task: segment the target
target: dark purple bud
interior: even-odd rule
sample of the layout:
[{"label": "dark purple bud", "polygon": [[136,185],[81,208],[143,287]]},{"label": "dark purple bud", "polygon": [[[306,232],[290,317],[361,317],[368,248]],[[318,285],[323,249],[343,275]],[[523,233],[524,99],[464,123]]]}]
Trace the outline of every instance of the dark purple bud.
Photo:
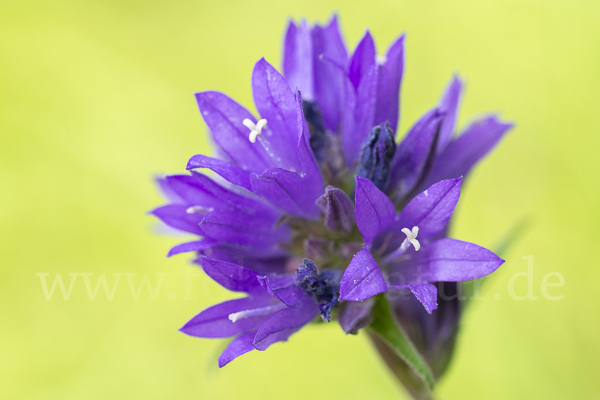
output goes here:
[{"label": "dark purple bud", "polygon": [[356,176],[366,178],[372,181],[376,187],[385,192],[389,183],[390,177],[390,166],[396,150],[396,144],[394,138],[394,133],[387,121],[385,124],[374,127],[369,134],[367,139],[362,146]]},{"label": "dark purple bud", "polygon": [[312,261],[307,259],[303,259],[303,261],[299,268],[296,270],[295,277],[295,281],[296,285],[303,289],[307,294],[313,295],[318,286],[318,273],[316,267]]},{"label": "dark purple bud", "polygon": [[295,279],[296,285],[303,289],[305,293],[311,296],[319,302],[319,307],[322,319],[327,322],[330,322],[332,309],[339,304],[339,293],[340,283],[342,276],[342,271],[336,270],[325,270],[319,274],[312,260],[304,259],[302,263],[296,272]]},{"label": "dark purple bud", "polygon": [[316,204],[325,212],[325,226],[331,231],[338,231],[349,232],[356,223],[354,209],[354,205],[351,199],[341,190],[332,186],[327,186],[323,195],[316,200]]},{"label": "dark purple bud", "polygon": [[323,162],[329,158],[329,152],[332,145],[332,141],[330,136],[327,132],[324,123],[322,114],[316,102],[312,101],[302,100],[302,105],[303,113],[309,129],[310,135],[309,144],[318,162]]},{"label": "dark purple bud", "polygon": [[319,276],[321,284],[325,289],[321,295],[317,299],[320,303],[319,305],[320,313],[324,321],[330,322],[331,318],[331,313],[334,307],[336,307],[339,303],[339,298],[340,284],[343,272],[339,270],[326,269]]}]

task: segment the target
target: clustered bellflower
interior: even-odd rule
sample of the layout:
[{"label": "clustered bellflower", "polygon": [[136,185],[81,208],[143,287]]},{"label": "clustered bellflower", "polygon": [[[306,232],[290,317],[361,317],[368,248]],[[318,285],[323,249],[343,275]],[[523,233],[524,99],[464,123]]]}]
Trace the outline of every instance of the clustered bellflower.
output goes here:
[{"label": "clustered bellflower", "polygon": [[[478,245],[447,237],[448,225],[460,195],[461,184],[473,166],[495,146],[512,125],[490,115],[476,120],[457,136],[454,130],[463,85],[459,77],[453,77],[437,105],[427,112],[412,126],[402,141],[396,143],[399,114],[399,95],[404,69],[404,35],[395,40],[383,56],[379,55],[368,31],[351,54],[347,53],[335,15],[327,26],[290,23],[284,38],[283,68],[281,73],[263,58],[255,64],[251,82],[257,116],[223,93],[210,91],[195,94],[199,110],[210,131],[216,156],[194,155],[187,164],[190,174],[169,176],[157,180],[169,203],[151,212],[170,227],[195,235],[198,239],[174,246],[168,255],[195,251],[196,261],[211,278],[228,290],[244,293],[245,297],[220,303],[201,312],[180,329],[186,334],[206,338],[233,338],[218,360],[221,367],[248,351],[266,349],[273,343],[283,341],[312,321],[338,321],[344,333],[356,333],[372,323],[374,303],[383,297],[418,349],[439,377],[444,368],[440,360],[452,344],[460,312],[453,300],[441,299],[437,289],[456,291],[456,282],[476,279],[492,273],[504,262],[496,254]],[[195,169],[211,169],[218,177],[210,178]],[[392,296],[396,292],[412,296]]]}]

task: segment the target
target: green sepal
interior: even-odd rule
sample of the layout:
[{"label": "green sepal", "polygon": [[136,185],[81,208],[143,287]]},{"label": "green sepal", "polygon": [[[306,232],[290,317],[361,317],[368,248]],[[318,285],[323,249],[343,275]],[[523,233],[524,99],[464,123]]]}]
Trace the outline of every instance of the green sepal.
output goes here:
[{"label": "green sepal", "polygon": [[[380,294],[375,297],[375,304],[372,310],[373,314],[373,320],[369,327],[370,334],[374,334],[388,346],[399,357],[403,360],[406,364],[418,377],[423,388],[419,391],[430,394],[435,384],[435,380],[430,367],[418,351],[415,346],[395,318],[392,312],[389,304],[384,295]],[[398,371],[392,371],[397,375]]]}]

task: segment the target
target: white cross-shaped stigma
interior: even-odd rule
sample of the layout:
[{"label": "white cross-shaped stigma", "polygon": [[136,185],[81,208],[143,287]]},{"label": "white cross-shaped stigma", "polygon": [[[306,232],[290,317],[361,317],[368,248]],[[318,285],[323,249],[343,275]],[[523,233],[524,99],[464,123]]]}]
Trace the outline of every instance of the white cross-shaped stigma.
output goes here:
[{"label": "white cross-shaped stigma", "polygon": [[403,243],[401,247],[406,248],[409,246],[409,243],[413,245],[416,251],[419,251],[420,247],[420,242],[416,239],[419,231],[419,229],[416,225],[412,229],[412,231],[407,228],[403,228],[401,231],[406,235],[406,239]]},{"label": "white cross-shaped stigma", "polygon": [[268,120],[264,119],[260,119],[255,125],[251,120],[247,118],[242,121],[243,125],[247,127],[250,131],[249,138],[250,142],[254,143],[256,142],[256,138],[261,135],[262,131],[262,130],[266,125]]}]

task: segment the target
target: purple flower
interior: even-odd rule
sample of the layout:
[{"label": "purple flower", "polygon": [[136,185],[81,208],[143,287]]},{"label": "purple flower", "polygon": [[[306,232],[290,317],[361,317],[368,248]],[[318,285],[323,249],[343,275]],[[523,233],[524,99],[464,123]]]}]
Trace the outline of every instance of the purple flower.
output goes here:
[{"label": "purple flower", "polygon": [[504,262],[487,249],[447,237],[447,226],[459,197],[462,178],[499,140],[511,126],[490,115],[474,122],[458,138],[453,136],[462,83],[455,76],[439,103],[418,120],[399,144],[395,142],[399,113],[399,94],[404,68],[404,35],[393,42],[383,57],[378,55],[369,31],[349,57],[334,17],[327,26],[289,23],[284,42],[283,76],[263,58],[256,63],[252,75],[252,90],[258,117],[224,94],[212,91],[196,93],[199,110],[211,133],[216,156],[195,155],[188,161],[187,170],[210,169],[219,177],[214,179],[193,170],[189,175],[168,176],[157,181],[169,203],[151,212],[167,225],[196,236],[196,240],[174,246],[168,255],[195,251],[206,274],[229,290],[247,293],[246,298],[221,303],[200,313],[182,328],[184,333],[201,337],[235,337],[218,361],[220,366],[253,349],[264,350],[272,343],[284,340],[320,314],[322,321],[337,319],[346,333],[355,333],[373,320],[374,296],[382,293],[411,292],[429,314],[438,307],[438,282],[453,282],[474,279],[491,273]]},{"label": "purple flower", "polygon": [[462,178],[442,181],[433,185],[410,201],[402,211],[396,214],[394,203],[368,179],[357,177],[355,204],[357,224],[367,246],[356,254],[344,273],[340,288],[340,299],[347,301],[362,301],[391,289],[409,289],[430,314],[437,306],[437,288],[433,283],[440,281],[456,282],[476,279],[495,271],[504,261],[488,250],[474,244],[447,238],[437,239],[438,235],[442,233],[451,216],[459,197]]}]

